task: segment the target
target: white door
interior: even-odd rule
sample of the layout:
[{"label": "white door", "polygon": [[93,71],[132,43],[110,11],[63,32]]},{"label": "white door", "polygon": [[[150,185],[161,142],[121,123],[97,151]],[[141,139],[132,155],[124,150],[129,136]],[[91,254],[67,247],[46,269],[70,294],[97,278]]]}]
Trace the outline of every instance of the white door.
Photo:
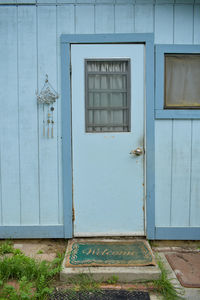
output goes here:
[{"label": "white door", "polygon": [[[144,235],[145,196],[144,181],[144,81],[144,44],[74,44],[71,48],[72,82],[72,140],[73,162],[73,203],[75,212],[74,231],[74,236],[137,235]],[[130,154],[130,152],[140,147],[135,153]]]}]

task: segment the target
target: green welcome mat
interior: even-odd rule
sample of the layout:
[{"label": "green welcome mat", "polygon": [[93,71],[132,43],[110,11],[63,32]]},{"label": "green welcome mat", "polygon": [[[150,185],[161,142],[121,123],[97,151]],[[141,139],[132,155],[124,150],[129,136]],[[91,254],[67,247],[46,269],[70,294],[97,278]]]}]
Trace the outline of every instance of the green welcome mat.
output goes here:
[{"label": "green welcome mat", "polygon": [[89,266],[98,267],[106,267],[139,266],[156,265],[153,256],[152,252],[147,242],[142,240],[130,241],[91,241],[87,240],[83,241],[75,241],[71,240],[68,245],[66,256],[66,267],[91,267]]}]

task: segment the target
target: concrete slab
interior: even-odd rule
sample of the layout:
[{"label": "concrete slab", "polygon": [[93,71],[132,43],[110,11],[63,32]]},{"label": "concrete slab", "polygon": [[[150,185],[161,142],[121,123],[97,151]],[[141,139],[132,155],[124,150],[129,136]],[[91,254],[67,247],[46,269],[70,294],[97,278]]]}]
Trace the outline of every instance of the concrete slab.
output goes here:
[{"label": "concrete slab", "polygon": [[160,270],[156,267],[91,267],[89,268],[63,268],[63,269],[60,274],[60,280],[63,281],[67,281],[71,278],[76,275],[83,274],[91,274],[95,281],[96,280],[100,280],[105,281],[112,277],[114,275],[118,277],[118,282],[140,282],[154,280],[159,278],[160,274]]},{"label": "concrete slab", "polygon": [[150,300],[164,300],[162,296],[157,295],[153,293],[150,293]]},{"label": "concrete slab", "polygon": [[187,300],[199,300],[200,298],[200,288],[186,288],[182,287],[180,283],[177,278],[175,273],[169,264],[166,258],[164,253],[159,253],[159,256],[164,265],[165,268],[168,272],[168,277],[174,286],[176,288],[177,292],[181,293],[182,299]]},{"label": "concrete slab", "polygon": [[199,289],[191,288],[193,289],[189,288],[185,288],[184,291],[185,289],[184,299],[189,300],[199,300],[200,298],[200,289],[198,288]]}]

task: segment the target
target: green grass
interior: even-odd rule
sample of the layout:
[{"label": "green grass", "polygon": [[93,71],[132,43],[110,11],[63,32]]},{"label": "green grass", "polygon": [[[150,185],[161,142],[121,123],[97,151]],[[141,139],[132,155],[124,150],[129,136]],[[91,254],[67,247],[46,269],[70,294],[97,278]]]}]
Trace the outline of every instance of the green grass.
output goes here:
[{"label": "green grass", "polygon": [[162,295],[164,300],[176,300],[183,299],[181,296],[180,292],[177,292],[177,291],[174,287],[171,281],[168,277],[168,273],[164,267],[163,263],[159,260],[157,263],[161,271],[161,275],[159,279],[158,280],[154,280],[153,283],[156,292],[157,292]]},{"label": "green grass", "polygon": [[81,291],[94,292],[100,289],[100,287],[101,281],[95,281],[92,275],[90,274],[85,274],[81,273],[79,274],[74,276],[69,279],[68,282],[69,283],[73,286],[72,289],[76,291]]},{"label": "green grass", "polygon": [[[15,300],[22,299],[47,299],[48,294],[52,292],[50,286],[53,280],[60,271],[61,269],[61,264],[63,259],[63,255],[59,254],[57,256],[52,262],[42,261],[40,262],[23,254],[19,249],[14,249],[10,242],[6,242],[0,245],[0,300],[7,299]],[[7,284],[6,282],[13,279],[18,281],[19,285],[19,289],[17,290]],[[12,254],[11,256],[7,256],[8,252]]]},{"label": "green grass", "polygon": [[101,291],[100,286],[102,282],[101,280],[97,281],[93,278],[92,274],[86,274],[80,273],[80,274],[73,276],[67,280],[69,281],[67,283],[71,286],[68,286],[67,290],[64,290],[65,295],[67,295],[68,299],[71,300],[76,300],[80,298],[78,298],[79,293],[81,293],[81,297],[85,297],[86,300],[88,296],[88,294],[92,293],[94,295],[92,296],[98,295],[99,298],[102,293],[102,289]]},{"label": "green grass", "polygon": [[2,255],[14,253],[20,253],[18,252],[22,253],[21,252],[19,249],[15,249],[14,250],[13,245],[11,241],[6,241],[0,245],[0,255]]},{"label": "green grass", "polygon": [[[164,300],[178,300],[183,299],[180,292],[175,289],[171,281],[168,277],[168,274],[162,262],[158,260],[158,265],[161,271],[161,275],[159,279],[158,280],[150,281],[149,282],[145,281],[143,283],[147,288],[148,290],[148,287],[154,287],[154,292],[158,293],[162,296]],[[98,293],[99,296],[100,291],[101,293],[100,286],[102,282],[103,284],[103,281],[95,281],[92,276],[91,274],[80,274],[71,278],[68,282],[72,285],[66,292],[69,298],[70,295],[70,299],[76,299],[77,295],[76,293],[78,292],[82,292],[89,293],[87,292]],[[118,277],[114,275],[104,282],[106,283],[111,284],[116,284],[118,281]]]},{"label": "green grass", "polygon": [[45,252],[42,250],[38,250],[37,254],[43,254]]},{"label": "green grass", "polygon": [[92,274],[85,274],[81,273],[79,274],[74,276],[67,280],[70,285],[72,285],[72,289],[76,291],[84,291],[91,292],[100,291],[100,285],[104,282],[108,284],[115,284],[117,283],[119,279],[118,276],[114,275],[105,281],[101,280],[94,280]]},{"label": "green grass", "polygon": [[107,279],[106,283],[111,284],[116,284],[117,283],[119,279],[118,276],[114,275],[112,276],[108,279]]},{"label": "green grass", "polygon": [[[8,299],[13,300],[43,300],[48,299],[48,295],[53,291],[52,284],[57,275],[61,270],[61,264],[63,259],[63,255],[59,254],[57,256],[52,262],[42,261],[40,262],[23,254],[19,249],[14,249],[11,241],[6,241],[0,245],[0,299],[4,300]],[[89,292],[96,293],[100,293],[100,286],[103,281],[95,281],[91,274],[80,274],[71,278],[68,283],[72,284],[71,285],[67,292],[70,299],[76,299],[77,292],[87,293]],[[163,300],[174,300],[183,299],[176,290],[171,282],[168,278],[167,273],[161,261],[158,261],[158,265],[161,270],[161,277],[157,280],[153,281],[154,290],[163,296]],[[118,277],[114,275],[105,282],[109,284],[116,284],[118,281]],[[19,287],[16,289],[6,283],[10,280],[16,280]],[[42,252],[38,251],[38,255]]]}]

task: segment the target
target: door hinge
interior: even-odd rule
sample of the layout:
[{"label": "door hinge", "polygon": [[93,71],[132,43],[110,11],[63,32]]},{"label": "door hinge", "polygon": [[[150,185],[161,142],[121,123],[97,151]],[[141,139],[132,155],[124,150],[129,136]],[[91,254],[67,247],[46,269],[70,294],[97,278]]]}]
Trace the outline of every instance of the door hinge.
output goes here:
[{"label": "door hinge", "polygon": [[70,63],[70,76],[72,72],[72,65]]},{"label": "door hinge", "polygon": [[73,206],[72,211],[72,221],[75,221],[75,210]]}]

